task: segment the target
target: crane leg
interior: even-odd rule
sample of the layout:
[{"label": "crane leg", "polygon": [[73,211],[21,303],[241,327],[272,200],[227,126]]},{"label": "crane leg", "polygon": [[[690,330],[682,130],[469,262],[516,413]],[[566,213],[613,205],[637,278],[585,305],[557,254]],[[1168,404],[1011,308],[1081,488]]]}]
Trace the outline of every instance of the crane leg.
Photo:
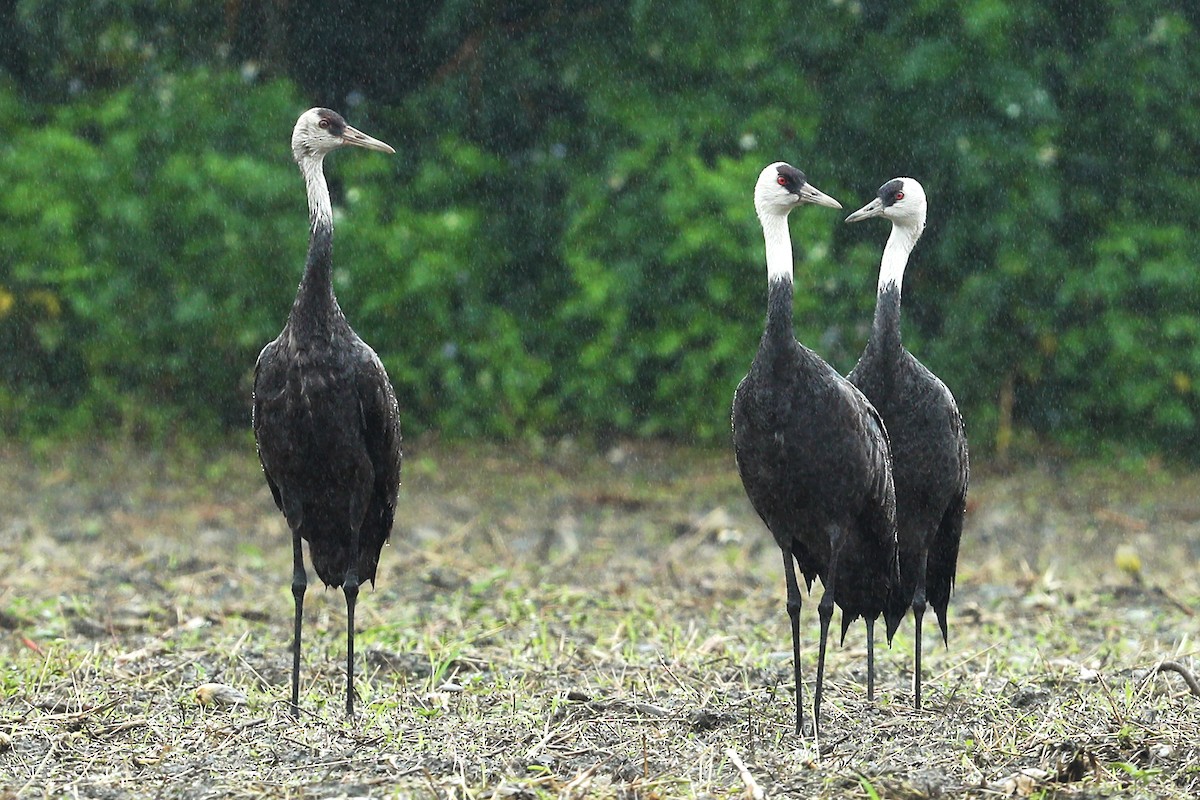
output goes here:
[{"label": "crane leg", "polygon": [[914,708],[919,711],[922,706],[921,680],[922,676],[922,629],[923,617],[927,607],[926,576],[928,555],[927,550],[918,561],[918,571],[915,590],[911,606],[914,614],[914,674],[913,678]]},{"label": "crane leg", "polygon": [[843,536],[842,531],[837,528],[831,528],[828,533],[831,546],[831,555],[828,567],[826,588],[818,605],[820,628],[820,641],[814,703],[814,736],[819,739],[820,713],[823,691],[825,658],[829,627],[832,617],[835,603],[836,579]]},{"label": "crane leg", "polygon": [[294,565],[292,585],[295,609],[293,649],[293,664],[291,700],[291,709],[293,717],[299,718],[299,679],[301,652],[303,609],[303,602],[307,584],[307,576],[303,560],[301,537],[298,531],[293,531],[293,549]]},{"label": "crane leg", "polygon": [[359,586],[355,568],[351,568],[343,584],[347,610],[347,676],[346,699],[346,717],[353,717],[354,689],[354,668],[355,614],[356,602],[359,590]]},{"label": "crane leg", "polygon": [[357,526],[351,532],[351,555],[343,583],[343,590],[345,595],[347,612],[347,671],[346,698],[346,714],[348,718],[353,717],[354,691],[354,667],[355,613],[356,603],[359,592],[359,579],[357,573],[359,546],[359,530]]},{"label": "crane leg", "polygon": [[926,595],[923,581],[918,587],[912,605],[914,616],[914,636],[915,640],[914,651],[914,706],[916,710],[920,710],[922,705],[921,682],[922,674],[922,626],[923,616],[926,609]]},{"label": "crane leg", "polygon": [[874,635],[873,635],[875,620],[874,618],[865,618],[867,637],[867,698],[869,702],[874,700],[875,667],[874,656]]},{"label": "crane leg", "polygon": [[816,683],[814,695],[814,736],[819,736],[820,714],[823,690],[824,676],[824,670],[828,632],[833,612],[833,581],[831,576],[830,584],[824,593],[818,605],[818,611],[820,623],[820,639]]},{"label": "crane leg", "polygon": [[802,691],[799,638],[799,618],[801,607],[801,597],[797,579],[792,551],[788,548],[783,550],[787,596],[786,606],[790,621],[793,651],[795,716],[796,735],[802,735]]}]

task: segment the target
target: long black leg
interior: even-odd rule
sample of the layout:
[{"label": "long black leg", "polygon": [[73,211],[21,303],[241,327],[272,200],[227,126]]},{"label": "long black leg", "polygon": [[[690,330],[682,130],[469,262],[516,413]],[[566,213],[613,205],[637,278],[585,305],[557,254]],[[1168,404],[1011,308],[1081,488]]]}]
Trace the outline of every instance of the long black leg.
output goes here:
[{"label": "long black leg", "polygon": [[799,636],[799,618],[801,607],[801,597],[795,570],[794,559],[790,548],[784,548],[783,553],[787,591],[786,609],[790,619],[793,649],[795,716],[796,735],[802,735],[802,691]]},{"label": "long black leg", "polygon": [[838,529],[834,528],[829,531],[831,554],[827,575],[825,590],[818,604],[818,611],[820,623],[820,642],[814,704],[814,735],[819,738],[820,712],[823,690],[824,670],[828,632],[835,604],[836,579],[843,533]]},{"label": "long black leg", "polygon": [[865,618],[867,637],[867,697],[869,701],[874,701],[874,696],[875,671],[874,666],[874,638],[873,634],[875,618]]},{"label": "long black leg", "polygon": [[814,705],[814,735],[819,737],[820,716],[823,688],[823,680],[828,632],[833,610],[833,580],[831,576],[829,585],[826,589],[818,606],[818,611],[820,623],[820,639]]},{"label": "long black leg", "polygon": [[357,527],[351,533],[351,554],[348,568],[343,583],[343,590],[345,595],[347,612],[347,673],[346,696],[346,717],[353,717],[354,687],[354,650],[355,628],[355,613],[356,603],[359,591],[359,579],[357,575],[357,566],[359,550],[359,531]]},{"label": "long black leg", "polygon": [[926,595],[923,580],[918,586],[912,605],[914,614],[915,642],[914,673],[914,708],[920,711],[922,703],[921,687],[922,679],[922,622],[924,613],[926,609]]},{"label": "long black leg", "polygon": [[307,576],[303,560],[301,537],[298,531],[293,531],[293,544],[294,566],[292,585],[295,609],[293,649],[293,665],[291,703],[293,716],[299,719],[299,677],[301,657],[303,602],[307,584]]},{"label": "long black leg", "polygon": [[927,563],[927,550],[918,560],[918,570],[916,586],[912,604],[914,616],[914,635],[915,639],[914,652],[914,708],[920,711],[922,703],[921,687],[922,679],[922,623],[927,604],[926,585]]}]

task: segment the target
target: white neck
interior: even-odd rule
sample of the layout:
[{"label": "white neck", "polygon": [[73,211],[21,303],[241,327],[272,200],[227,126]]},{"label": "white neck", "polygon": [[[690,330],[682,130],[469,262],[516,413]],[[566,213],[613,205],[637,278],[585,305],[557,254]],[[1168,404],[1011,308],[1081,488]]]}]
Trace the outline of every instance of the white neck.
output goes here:
[{"label": "white neck", "polygon": [[910,254],[921,235],[920,227],[893,223],[892,230],[886,244],[882,258],[877,291],[881,294],[894,284],[898,295],[900,292],[904,273]]},{"label": "white neck", "polygon": [[789,283],[793,281],[793,255],[787,216],[783,214],[768,213],[760,215],[764,236],[767,267],[769,281],[787,280]]},{"label": "white neck", "polygon": [[325,227],[332,228],[333,217],[330,197],[322,166],[323,156],[318,155],[314,157],[306,157],[299,161],[300,169],[305,180],[310,214],[310,223],[314,228],[320,223]]}]

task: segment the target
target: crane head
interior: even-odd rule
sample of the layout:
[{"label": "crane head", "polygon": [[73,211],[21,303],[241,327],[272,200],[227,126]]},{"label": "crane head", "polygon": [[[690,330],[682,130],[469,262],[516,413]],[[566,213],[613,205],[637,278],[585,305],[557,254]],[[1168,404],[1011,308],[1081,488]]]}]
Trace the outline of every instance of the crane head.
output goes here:
[{"label": "crane head", "polygon": [[890,220],[897,225],[916,228],[918,232],[924,228],[926,215],[927,203],[926,195],[920,183],[913,178],[903,177],[892,179],[880,187],[875,199],[846,218],[845,222],[855,222],[870,218],[882,216]]},{"label": "crane head", "polygon": [[758,179],[755,190],[755,206],[760,218],[765,214],[780,214],[785,215],[798,205],[805,203],[810,203],[838,209],[842,208],[841,204],[809,183],[803,172],[785,162],[776,162],[763,169]]},{"label": "crane head", "polygon": [[297,121],[292,136],[292,149],[297,161],[309,158],[321,158],[328,153],[346,144],[387,153],[396,152],[391,146],[366,134],[348,125],[342,116],[336,112],[325,108],[312,108],[302,114]]}]

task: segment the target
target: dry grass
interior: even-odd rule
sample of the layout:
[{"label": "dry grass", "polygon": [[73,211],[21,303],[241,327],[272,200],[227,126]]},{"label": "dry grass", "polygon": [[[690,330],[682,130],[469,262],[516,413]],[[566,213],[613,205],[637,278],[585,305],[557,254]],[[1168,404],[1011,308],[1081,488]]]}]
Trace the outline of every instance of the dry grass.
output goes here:
[{"label": "dry grass", "polygon": [[[360,716],[350,724],[340,715],[344,651],[341,593],[309,592],[301,721],[287,714],[290,547],[248,446],[234,453],[147,454],[105,448],[3,453],[0,486],[0,797],[681,797],[1181,797],[1200,795],[1200,699],[1164,660],[1196,672],[1200,478],[1155,468],[1030,467],[1005,476],[977,469],[947,649],[927,638],[926,709],[915,713],[910,699],[911,624],[880,654],[877,702],[865,701],[862,626],[832,651],[823,741],[792,735],[789,644],[778,553],[745,501],[728,454],[636,446],[599,456],[564,445],[537,452],[416,448],[406,459],[398,537],[382,561],[379,585],[360,602]],[[814,601],[803,612],[805,680],[815,673],[816,618]]]}]

